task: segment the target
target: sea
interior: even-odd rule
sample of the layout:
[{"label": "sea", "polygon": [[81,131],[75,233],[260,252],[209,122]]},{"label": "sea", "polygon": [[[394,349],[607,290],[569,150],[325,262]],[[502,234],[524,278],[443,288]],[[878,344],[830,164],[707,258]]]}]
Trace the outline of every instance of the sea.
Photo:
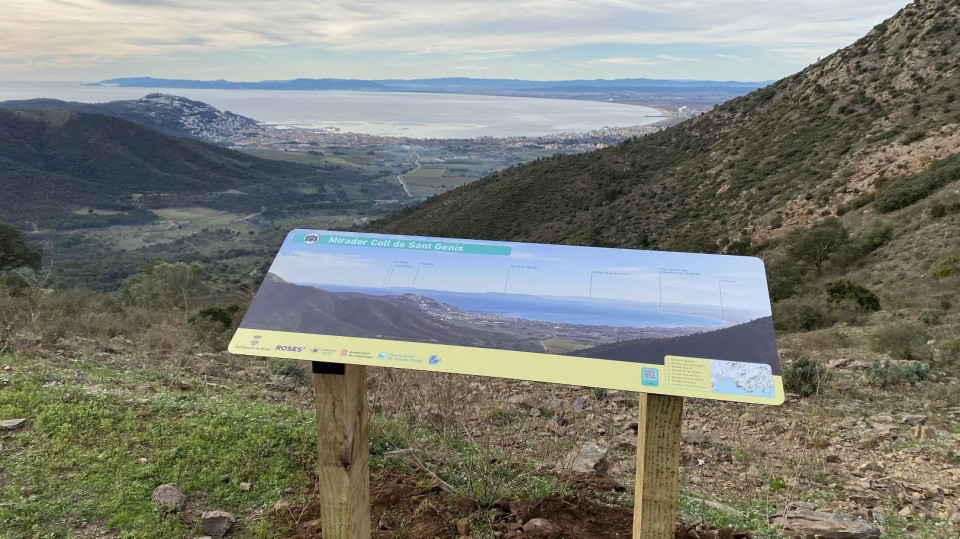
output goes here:
[{"label": "sea", "polygon": [[596,101],[451,94],[356,91],[173,89],[132,88],[109,85],[89,85],[78,82],[0,82],[0,101],[39,98],[48,98],[89,103],[136,99],[155,92],[178,95],[282,128],[308,128],[373,135],[419,138],[475,138],[488,136],[499,138],[589,132],[599,129],[648,125],[664,119],[658,110],[648,107]]}]

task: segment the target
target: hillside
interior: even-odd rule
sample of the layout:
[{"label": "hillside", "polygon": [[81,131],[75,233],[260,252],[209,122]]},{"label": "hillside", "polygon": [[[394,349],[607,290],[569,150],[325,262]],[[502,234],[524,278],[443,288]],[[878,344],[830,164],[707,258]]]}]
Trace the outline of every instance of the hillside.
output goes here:
[{"label": "hillside", "polygon": [[36,99],[4,101],[0,102],[0,108],[18,111],[43,110],[72,111],[113,116],[141,124],[171,136],[196,138],[210,142],[221,143],[247,130],[256,129],[257,124],[255,120],[226,111],[221,111],[207,104],[173,95],[153,93],[136,100],[123,100],[100,103],[71,102],[45,98]]},{"label": "hillside", "polygon": [[324,189],[309,195],[298,190],[299,184],[322,185],[357,179],[347,171],[323,171],[314,167],[259,158],[198,141],[173,137],[117,117],[78,112],[45,110],[15,111],[0,109],[0,170],[3,174],[5,196],[0,198],[0,220],[23,226],[28,222],[40,227],[83,226],[78,217],[69,217],[75,210],[87,208],[121,212],[179,205],[202,206],[247,213],[258,212],[265,206],[324,201],[332,198]]},{"label": "hillside", "polygon": [[806,225],[826,215],[838,215],[861,204],[870,212],[869,196],[956,152],[960,143],[960,104],[955,99],[960,90],[960,50],[956,28],[960,27],[960,3],[951,0],[915,2],[850,46],[827,57],[799,73],[715,108],[709,113],[665,131],[587,155],[553,158],[511,168],[430,201],[376,225],[378,231],[447,236],[715,252],[742,235],[755,243],[781,235],[789,226]]}]

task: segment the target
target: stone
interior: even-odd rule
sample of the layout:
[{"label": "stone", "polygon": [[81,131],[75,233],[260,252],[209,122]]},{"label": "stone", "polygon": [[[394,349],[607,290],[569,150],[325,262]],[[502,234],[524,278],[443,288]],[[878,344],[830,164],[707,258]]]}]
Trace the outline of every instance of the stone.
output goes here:
[{"label": "stone", "polygon": [[252,486],[252,484],[248,482],[241,482],[238,487],[240,490],[246,492],[251,490]]},{"label": "stone", "polygon": [[158,486],[153,492],[151,498],[156,503],[166,512],[176,512],[182,510],[187,500],[187,498],[175,483],[169,483]]},{"label": "stone", "polygon": [[404,449],[401,449],[389,451],[384,452],[384,458],[396,458],[402,460],[412,459],[415,458],[418,452],[416,449],[408,448]]},{"label": "stone", "polygon": [[568,454],[566,458],[562,461],[568,468],[574,472],[581,473],[595,472],[604,476],[609,468],[609,462],[607,458],[608,450],[593,442],[585,442],[577,449]]},{"label": "stone", "polygon": [[574,401],[573,406],[574,410],[583,410],[585,406],[586,402],[585,398],[581,396],[578,396]]},{"label": "stone", "polygon": [[227,512],[218,510],[203,512],[200,521],[201,526],[204,533],[212,537],[223,537],[229,530],[236,521],[235,516]]},{"label": "stone", "polygon": [[683,429],[681,432],[681,438],[683,443],[697,446],[698,445],[707,445],[707,439],[705,435],[698,431],[690,429]]},{"label": "stone", "polygon": [[272,512],[276,514],[289,512],[291,506],[289,502],[283,500],[279,500],[273,505]]},{"label": "stone", "polygon": [[545,518],[533,518],[524,524],[522,528],[525,537],[529,537],[535,539],[555,539],[561,535],[563,531],[561,527],[555,523]]},{"label": "stone", "polygon": [[860,518],[834,513],[798,509],[771,516],[769,520],[772,525],[782,528],[785,536],[818,537],[822,539],[872,539],[881,537],[881,531],[877,526]]},{"label": "stone", "polygon": [[0,421],[0,429],[8,430],[12,430],[17,428],[21,426],[21,425],[28,420],[25,418],[19,418],[15,419],[5,420]]},{"label": "stone", "polygon": [[462,536],[469,536],[470,526],[470,517],[463,517],[457,521],[456,527],[459,535]]}]

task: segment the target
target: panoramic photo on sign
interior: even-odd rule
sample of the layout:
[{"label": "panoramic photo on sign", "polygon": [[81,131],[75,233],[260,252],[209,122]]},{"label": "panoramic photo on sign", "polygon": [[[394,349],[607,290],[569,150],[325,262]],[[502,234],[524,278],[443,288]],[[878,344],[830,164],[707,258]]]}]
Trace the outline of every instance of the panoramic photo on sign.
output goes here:
[{"label": "panoramic photo on sign", "polygon": [[305,230],[290,231],[229,347],[232,353],[501,377],[639,391],[651,393],[769,404],[783,403],[783,392],[763,263],[752,257]]}]

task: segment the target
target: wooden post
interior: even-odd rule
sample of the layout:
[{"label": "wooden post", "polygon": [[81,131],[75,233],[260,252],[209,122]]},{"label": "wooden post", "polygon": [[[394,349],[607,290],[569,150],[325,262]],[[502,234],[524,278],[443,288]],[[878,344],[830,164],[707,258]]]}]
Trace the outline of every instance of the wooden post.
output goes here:
[{"label": "wooden post", "polygon": [[639,393],[637,458],[633,534],[634,539],[673,539],[677,510],[683,397]]},{"label": "wooden post", "polygon": [[371,533],[369,481],[368,415],[365,366],[313,362],[317,424],[319,473],[318,477],[321,511],[322,535],[324,539],[368,539]]}]

